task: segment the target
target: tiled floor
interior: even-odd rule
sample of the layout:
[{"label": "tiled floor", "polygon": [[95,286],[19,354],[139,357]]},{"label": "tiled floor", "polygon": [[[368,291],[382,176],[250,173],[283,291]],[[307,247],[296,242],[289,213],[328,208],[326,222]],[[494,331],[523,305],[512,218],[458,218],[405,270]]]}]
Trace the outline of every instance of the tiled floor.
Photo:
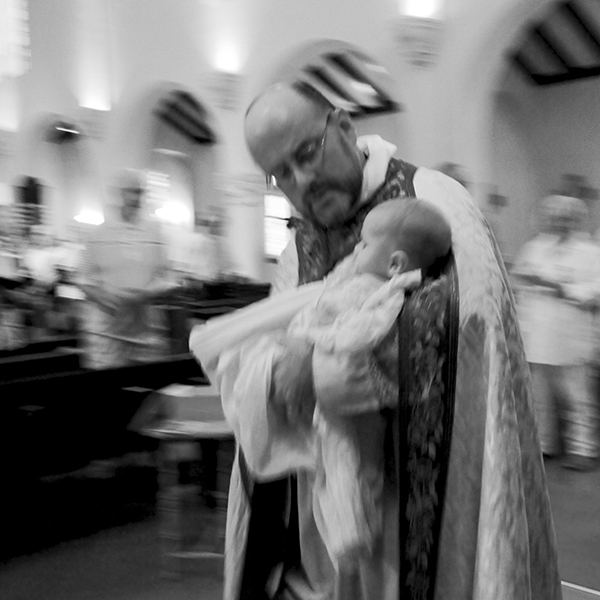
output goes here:
[{"label": "tiled floor", "polygon": [[[109,481],[64,482],[63,492],[68,492],[69,504],[59,508],[48,494],[44,515],[30,521],[31,527],[40,541],[37,545],[31,540],[29,552],[0,562],[0,599],[12,600],[219,600],[222,588],[222,561],[213,559],[200,563],[189,563],[183,577],[175,581],[163,580],[159,574],[158,523],[154,508],[154,490],[149,472],[132,478],[131,473],[122,477],[123,486]],[[600,590],[600,490],[600,470],[587,474],[576,473],[562,469],[557,461],[549,461],[547,465],[548,484],[553,508],[559,551],[561,579],[586,588]],[[576,588],[565,589],[565,600],[589,600],[594,597]],[[55,526],[42,525],[50,515],[55,518]]]},{"label": "tiled floor", "polygon": [[547,482],[552,505],[559,552],[559,567],[562,580],[600,591],[600,467],[590,473],[581,473],[563,469],[557,459],[546,460]]},{"label": "tiled floor", "polygon": [[[177,580],[163,579],[160,574],[160,556],[158,540],[158,520],[155,509],[156,475],[153,469],[130,468],[118,470],[116,477],[104,479],[100,477],[88,478],[79,476],[49,483],[37,490],[37,498],[20,508],[22,534],[11,536],[13,544],[20,547],[20,555],[9,556],[3,551],[4,563],[0,563],[0,599],[9,600],[219,600],[222,592],[222,560],[212,559],[203,563],[191,562],[186,565],[184,576]],[[199,501],[196,511],[187,517],[198,518],[203,509]],[[5,527],[11,528],[11,522],[5,522]],[[0,536],[0,545],[7,541]]]},{"label": "tiled floor", "polygon": [[181,580],[174,581],[161,579],[157,568],[158,558],[156,539],[156,519],[152,517],[144,521],[112,528],[82,538],[59,544],[50,549],[14,559],[0,569],[0,597],[4,600],[216,600],[221,598],[222,580],[222,563],[214,561],[193,565]]}]

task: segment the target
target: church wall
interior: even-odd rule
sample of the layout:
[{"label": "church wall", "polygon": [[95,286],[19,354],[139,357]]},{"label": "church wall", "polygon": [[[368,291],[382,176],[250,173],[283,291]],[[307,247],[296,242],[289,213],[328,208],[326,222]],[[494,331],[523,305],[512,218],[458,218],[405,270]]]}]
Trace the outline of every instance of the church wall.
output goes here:
[{"label": "church wall", "polygon": [[[490,148],[491,168],[489,189],[495,187],[507,200],[507,206],[499,211],[492,211],[492,220],[506,256],[510,261],[519,248],[537,232],[539,224],[537,206],[541,199],[561,186],[563,174],[583,175],[588,185],[597,194],[600,189],[600,145],[600,105],[597,98],[600,93],[600,81],[593,78],[574,83],[545,86],[536,86],[512,74],[504,79],[500,91],[495,97]],[[591,198],[587,201],[590,214],[588,229],[595,233],[600,226],[600,207],[597,199]]]},{"label": "church wall", "polygon": [[[539,167],[547,193],[559,185],[561,176],[566,173],[584,176],[587,180],[590,187],[596,191],[600,190],[600,101],[600,78],[591,78],[567,85],[562,84],[536,89],[535,100],[538,110],[531,112],[531,134],[538,142],[540,162]],[[595,232],[600,226],[600,207],[597,199],[591,199],[588,204],[591,211],[590,229]]]}]

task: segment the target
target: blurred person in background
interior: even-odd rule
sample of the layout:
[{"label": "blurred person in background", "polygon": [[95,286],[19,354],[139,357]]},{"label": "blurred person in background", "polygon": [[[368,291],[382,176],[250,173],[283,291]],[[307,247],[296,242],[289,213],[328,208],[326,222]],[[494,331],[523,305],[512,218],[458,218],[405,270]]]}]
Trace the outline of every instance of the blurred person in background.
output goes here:
[{"label": "blurred person in background", "polygon": [[166,246],[157,223],[144,213],[144,196],[146,192],[146,179],[143,172],[127,168],[118,174],[113,190],[119,202],[118,213],[96,228],[87,243],[82,262],[81,287],[87,298],[81,323],[86,366],[95,369],[123,366],[158,360],[168,354],[168,338],[164,316],[154,305],[168,296],[177,286],[170,275]]},{"label": "blurred person in background", "polygon": [[532,375],[535,407],[543,453],[550,458],[564,453],[564,467],[587,472],[596,466],[598,453],[597,402],[592,386],[591,365],[594,348],[594,313],[600,293],[600,248],[583,228],[588,218],[587,207],[582,200],[570,196],[552,195],[543,200],[541,207],[542,224],[540,233],[525,245],[518,254],[512,272],[516,278],[519,315],[526,352]]}]

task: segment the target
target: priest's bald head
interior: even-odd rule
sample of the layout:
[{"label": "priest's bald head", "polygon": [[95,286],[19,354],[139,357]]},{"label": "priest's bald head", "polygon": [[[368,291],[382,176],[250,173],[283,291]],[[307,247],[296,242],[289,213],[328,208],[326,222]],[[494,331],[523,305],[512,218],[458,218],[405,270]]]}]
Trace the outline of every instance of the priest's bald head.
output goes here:
[{"label": "priest's bald head", "polygon": [[362,184],[362,169],[366,158],[356,145],[357,135],[353,122],[347,112],[334,106],[312,87],[301,83],[280,83],[268,88],[255,99],[247,110],[245,122],[245,135],[248,147],[254,160],[267,175],[275,179],[278,187],[282,190],[299,213],[315,223],[327,227],[342,223],[352,216],[359,200]]}]

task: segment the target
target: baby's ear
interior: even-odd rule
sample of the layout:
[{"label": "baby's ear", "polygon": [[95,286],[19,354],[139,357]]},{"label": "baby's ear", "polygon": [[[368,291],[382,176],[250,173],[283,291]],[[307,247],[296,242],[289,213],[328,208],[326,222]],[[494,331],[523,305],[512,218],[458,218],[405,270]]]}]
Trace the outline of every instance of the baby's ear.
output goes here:
[{"label": "baby's ear", "polygon": [[406,271],[409,263],[408,255],[404,251],[400,250],[396,250],[391,254],[389,267],[388,268],[388,273],[390,277],[400,274]]}]

